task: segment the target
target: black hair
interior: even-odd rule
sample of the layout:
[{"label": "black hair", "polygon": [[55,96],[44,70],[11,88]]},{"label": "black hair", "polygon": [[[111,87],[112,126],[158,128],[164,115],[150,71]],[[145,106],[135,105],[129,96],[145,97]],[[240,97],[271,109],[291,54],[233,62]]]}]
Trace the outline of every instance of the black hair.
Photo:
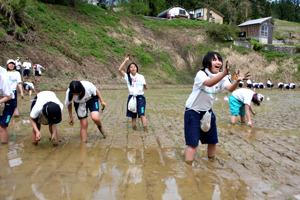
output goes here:
[{"label": "black hair", "polygon": [[253,95],[252,102],[258,106],[260,106],[260,102],[258,102],[257,95],[257,93],[256,93]]},{"label": "black hair", "polygon": [[[202,62],[203,68],[204,71],[206,67],[207,68],[208,68],[210,72],[211,70],[211,66],[212,68],[211,61],[215,58],[215,54],[217,57],[222,63],[223,64],[222,56],[217,52],[208,52],[204,57]],[[222,70],[222,67],[221,68]]]},{"label": "black hair", "polygon": [[[14,64],[14,69],[13,70],[17,69],[16,68],[16,64],[12,62],[9,62]],[[7,71],[11,70],[8,68],[8,63],[7,65]]]},{"label": "black hair", "polygon": [[84,96],[85,94],[85,90],[81,82],[79,81],[72,81],[69,86],[69,93],[68,98],[70,102],[73,98],[73,93],[81,93],[78,98],[79,98],[80,101]]},{"label": "black hair", "polygon": [[130,74],[130,65],[133,64],[136,66],[137,70],[138,73],[138,67],[136,63],[133,62],[129,64],[127,68],[127,72],[128,78],[130,85],[132,85],[132,80]]}]

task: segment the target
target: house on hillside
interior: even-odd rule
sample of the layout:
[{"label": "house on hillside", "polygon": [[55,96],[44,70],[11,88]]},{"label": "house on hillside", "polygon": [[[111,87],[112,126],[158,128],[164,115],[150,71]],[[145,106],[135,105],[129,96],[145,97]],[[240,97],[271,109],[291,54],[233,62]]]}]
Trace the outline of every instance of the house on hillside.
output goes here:
[{"label": "house on hillside", "polygon": [[[207,16],[208,8],[206,7],[198,7],[200,8],[196,8],[188,10],[191,16],[191,19],[195,19],[208,21],[207,20]],[[223,24],[223,21],[224,15],[219,12],[215,9],[211,7],[209,10],[209,22]]]},{"label": "house on hillside", "polygon": [[243,37],[248,38],[252,37],[257,40],[261,43],[266,44],[272,44],[273,40],[273,28],[274,26],[272,22],[272,17],[266,17],[268,18],[264,18],[252,20],[245,22],[237,26],[240,28],[240,37]]},{"label": "house on hillside", "polygon": [[95,0],[87,0],[87,3],[90,4],[97,6],[99,6],[99,1]]},{"label": "house on hillside", "polygon": [[188,11],[183,7],[179,5],[175,6],[174,6],[164,11],[159,14],[158,15],[157,17],[170,19],[175,18],[190,19],[190,15]]}]

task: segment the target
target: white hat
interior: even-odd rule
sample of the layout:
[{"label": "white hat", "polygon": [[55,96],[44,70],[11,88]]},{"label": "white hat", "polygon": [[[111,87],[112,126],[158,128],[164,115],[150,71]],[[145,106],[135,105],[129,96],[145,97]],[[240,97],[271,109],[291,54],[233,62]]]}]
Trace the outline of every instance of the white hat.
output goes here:
[{"label": "white hat", "polygon": [[257,96],[257,101],[259,102],[263,102],[264,98],[264,96],[263,95],[258,93]]},{"label": "white hat", "polygon": [[13,59],[9,59],[7,62],[7,66],[9,63],[13,63],[15,66],[15,61]]}]

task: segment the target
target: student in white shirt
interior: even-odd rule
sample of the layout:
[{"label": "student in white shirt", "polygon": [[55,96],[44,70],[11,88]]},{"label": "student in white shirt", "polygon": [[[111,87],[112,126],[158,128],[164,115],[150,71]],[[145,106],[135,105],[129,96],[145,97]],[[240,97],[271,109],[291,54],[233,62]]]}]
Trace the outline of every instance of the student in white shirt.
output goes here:
[{"label": "student in white shirt", "polygon": [[286,90],[290,90],[290,84],[284,84],[284,89]]},{"label": "student in white shirt", "polygon": [[252,110],[251,103],[252,102],[259,106],[262,101],[263,103],[264,97],[264,96],[260,94],[258,94],[253,91],[249,89],[243,88],[236,90],[230,95],[229,100],[229,105],[231,112],[231,123],[235,123],[238,114],[239,116],[240,114],[241,122],[245,123],[247,117],[248,122],[248,126],[252,126],[251,118],[250,116],[249,109],[254,116],[255,114],[256,113]]},{"label": "student in white shirt", "polygon": [[267,82],[267,87],[268,89],[272,89],[274,85],[270,80],[269,78]]},{"label": "student in white shirt", "polygon": [[[216,118],[212,110],[213,103],[214,103],[217,97],[218,92],[219,92],[221,88],[224,93],[226,89],[231,92],[235,90],[241,80],[245,79],[248,75],[249,71],[248,73],[242,75],[238,73],[236,80],[232,85],[226,76],[229,72],[230,67],[226,64],[224,71],[220,72],[222,68],[223,64],[222,58],[220,54],[216,52],[209,52],[204,56],[202,64],[204,69],[199,71],[196,76],[194,82],[193,90],[191,94],[186,102],[186,109],[184,117],[184,126],[186,143],[187,147],[185,155],[185,160],[187,164],[191,164],[194,158],[195,153],[200,140],[202,144],[208,144],[207,149],[207,153],[209,158],[214,158],[216,151],[216,144],[218,143],[218,139],[216,123]],[[206,132],[202,131],[200,121],[204,115],[207,111],[211,113],[211,124],[210,129]]]},{"label": "student in white shirt", "polygon": [[32,144],[36,146],[41,139],[41,124],[45,125],[49,125],[49,129],[51,136],[51,141],[53,142],[53,146],[57,146],[59,141],[59,138],[57,130],[57,125],[61,122],[62,118],[63,105],[58,98],[57,98],[55,93],[51,91],[45,91],[38,93],[36,97],[35,97],[31,106],[30,119],[31,124],[33,128],[32,135]]},{"label": "student in white shirt", "polygon": [[244,83],[242,82],[244,81],[240,81],[238,86],[241,88],[242,88]]},{"label": "student in white shirt", "polygon": [[11,89],[13,92],[14,93],[13,102],[15,105],[14,116],[18,117],[19,115],[19,113],[17,107],[17,85],[19,89],[21,94],[22,98],[24,98],[22,86],[21,76],[19,72],[15,70],[16,68],[15,61],[11,59],[10,58],[7,62],[7,73],[8,79]]},{"label": "student in white shirt", "polygon": [[34,87],[35,86],[35,82],[24,82],[23,85],[23,87],[25,91],[25,93],[28,93],[29,92],[30,97],[32,93],[32,91],[33,89],[36,94],[37,94],[37,93]]},{"label": "student in white shirt", "polygon": [[[7,129],[8,125],[15,108],[14,107],[12,102],[13,94],[13,93],[8,82],[8,79],[6,73],[7,73],[1,66],[0,69],[0,105],[1,103],[0,110],[0,131],[1,141],[3,144],[7,144],[9,139],[9,135]],[[5,105],[5,107],[2,106]]]},{"label": "student in white shirt", "polygon": [[74,123],[72,115],[72,101],[74,101],[74,105],[77,116],[80,121],[81,126],[80,131],[81,140],[85,142],[87,141],[87,132],[88,124],[87,113],[88,113],[87,109],[89,108],[91,115],[92,119],[97,126],[104,138],[106,138],[108,134],[104,129],[99,116],[99,99],[102,106],[102,110],[105,108],[106,104],[103,100],[99,91],[92,82],[84,81],[72,81],[70,84],[68,89],[66,93],[65,105],[68,106],[69,118],[69,124],[72,125]]},{"label": "student in white shirt", "polygon": [[259,87],[260,89],[264,89],[265,87],[263,83],[261,82],[259,82]]},{"label": "student in white shirt", "polygon": [[32,65],[29,61],[29,58],[26,58],[26,60],[23,64],[24,71],[23,72],[23,82],[25,81],[25,77],[27,77],[27,81],[29,82],[30,76],[30,69]]},{"label": "student in white shirt", "polygon": [[278,88],[279,90],[283,90],[284,84],[281,82],[278,83]]},{"label": "student in white shirt", "polygon": [[252,82],[249,78],[247,81],[247,88],[251,89],[252,87]]},{"label": "student in white shirt", "polygon": [[296,85],[294,83],[290,83],[290,89],[293,90],[295,89]]},{"label": "student in white shirt", "polygon": [[[129,96],[127,102],[127,111],[126,116],[132,118],[132,127],[135,131],[137,128],[137,115],[140,119],[141,117],[141,123],[142,121],[144,131],[147,132],[148,130],[147,125],[147,121],[145,116],[146,102],[146,98],[144,97],[144,93],[143,89],[147,89],[146,81],[145,80],[144,76],[138,73],[138,68],[137,64],[133,63],[131,63],[128,65],[126,73],[122,70],[130,57],[130,55],[126,55],[124,60],[122,64],[120,65],[119,70],[123,80],[126,81],[129,91]],[[131,112],[128,108],[128,104],[130,100],[134,95],[136,98],[136,102],[137,106],[136,113]]]},{"label": "student in white shirt", "polygon": [[22,63],[20,60],[20,57],[17,57],[17,60],[15,60],[16,70],[17,71],[21,74],[19,75],[22,75],[21,71]]},{"label": "student in white shirt", "polygon": [[34,64],[34,67],[33,68],[35,72],[34,77],[35,75],[35,81],[39,82],[40,78],[42,74],[41,68],[42,69],[46,70],[45,69],[45,68],[39,64]]}]

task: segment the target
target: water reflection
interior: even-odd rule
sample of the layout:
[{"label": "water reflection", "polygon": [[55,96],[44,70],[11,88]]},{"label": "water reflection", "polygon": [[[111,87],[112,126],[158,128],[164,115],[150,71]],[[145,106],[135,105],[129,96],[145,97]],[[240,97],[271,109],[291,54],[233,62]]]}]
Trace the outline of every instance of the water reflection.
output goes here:
[{"label": "water reflection", "polygon": [[169,199],[176,200],[180,200],[182,199],[180,195],[179,196],[178,188],[178,184],[177,186],[176,181],[173,177],[169,177],[169,178],[165,180],[166,187],[165,192],[162,196],[162,199],[165,200],[171,200]]}]

